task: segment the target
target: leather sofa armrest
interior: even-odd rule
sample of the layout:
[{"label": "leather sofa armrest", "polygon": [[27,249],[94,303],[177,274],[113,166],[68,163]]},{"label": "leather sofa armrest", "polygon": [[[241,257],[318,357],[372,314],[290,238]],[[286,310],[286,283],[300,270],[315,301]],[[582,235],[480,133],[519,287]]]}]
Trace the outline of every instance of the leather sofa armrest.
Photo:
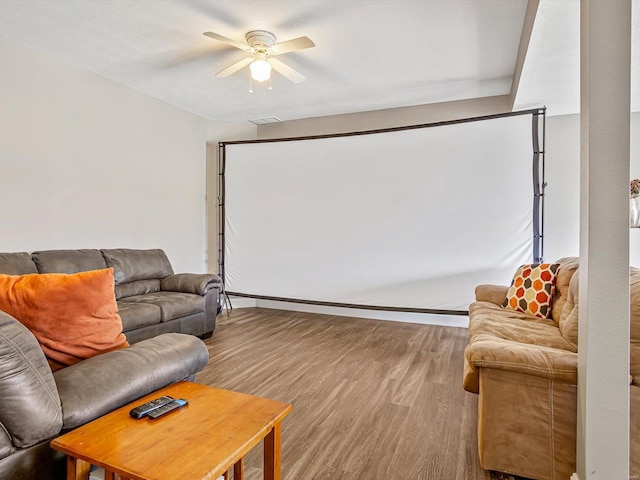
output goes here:
[{"label": "leather sofa armrest", "polygon": [[476,301],[484,301],[492,303],[498,305],[502,305],[502,304],[506,298],[509,288],[508,286],[500,285],[485,284],[483,285],[478,285],[475,290]]},{"label": "leather sofa armrest", "polygon": [[161,280],[160,287],[162,291],[169,291],[185,293],[191,293],[205,296],[208,291],[213,288],[221,288],[222,283],[220,278],[214,274],[196,274],[184,273],[182,274],[177,274],[166,277]]},{"label": "leather sofa armrest", "polygon": [[208,364],[208,350],[201,340],[191,335],[172,333],[167,333],[135,344],[129,347],[95,356],[55,372],[54,377],[61,400],[64,430],[72,429],[84,424],[165,386],[189,377],[202,370]]},{"label": "leather sofa armrest", "polygon": [[488,368],[510,371],[575,384],[577,383],[577,353],[543,346],[525,344],[499,339],[478,339],[465,348],[465,358],[473,369]]}]

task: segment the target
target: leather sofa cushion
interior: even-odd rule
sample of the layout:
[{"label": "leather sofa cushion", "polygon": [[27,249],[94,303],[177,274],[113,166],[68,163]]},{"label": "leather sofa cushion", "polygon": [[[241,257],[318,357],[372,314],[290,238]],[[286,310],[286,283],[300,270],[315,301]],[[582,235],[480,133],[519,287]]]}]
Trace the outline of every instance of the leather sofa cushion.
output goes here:
[{"label": "leather sofa cushion", "polygon": [[162,314],[159,306],[147,303],[132,302],[124,300],[118,301],[118,312],[121,318],[124,332],[136,329],[143,327],[160,323],[162,319]]},{"label": "leather sofa cushion", "polygon": [[172,275],[163,279],[160,283],[160,289],[164,291],[168,291],[197,294],[202,296],[206,295],[209,290],[213,288],[221,289],[221,280],[216,274],[194,274],[186,273],[184,274],[180,274]]},{"label": "leather sofa cushion", "polygon": [[139,303],[155,305],[161,309],[161,321],[164,322],[180,317],[203,312],[205,307],[204,302],[204,297],[195,294],[171,292],[158,292],[130,297],[121,300],[121,304],[132,303]]},{"label": "leather sofa cushion", "polygon": [[184,334],[169,333],[139,342],[127,348],[94,357],[59,371],[54,374],[64,414],[64,430],[73,429],[167,385],[186,378],[202,370],[208,362],[208,350],[202,341],[196,337]]},{"label": "leather sofa cushion", "polygon": [[99,250],[95,249],[79,249],[77,250],[54,250],[34,252],[31,256],[37,267],[39,273],[62,273],[71,274],[85,271],[106,269],[107,266]]},{"label": "leather sofa cushion", "polygon": [[549,319],[544,319],[505,309],[488,302],[476,302],[470,305],[469,314],[470,318],[469,327],[469,333],[472,343],[477,336],[487,336],[526,344],[539,345],[574,352],[578,351],[571,343],[566,340],[553,320]]},{"label": "leather sofa cushion", "polygon": [[4,428],[11,437],[14,446],[18,448],[28,447],[57,435],[62,427],[62,413],[59,395],[50,368],[37,340],[31,332],[14,318],[4,312],[0,312],[0,397],[2,401],[0,412],[0,430]]},{"label": "leather sofa cushion", "polygon": [[25,252],[18,253],[0,253],[0,273],[11,275],[17,275],[38,273],[36,266],[32,259],[30,254]]},{"label": "leather sofa cushion", "polygon": [[119,300],[123,298],[151,293],[160,291],[160,279],[150,279],[148,280],[140,280],[115,286],[116,299]]},{"label": "leather sofa cushion", "polygon": [[168,276],[174,273],[171,265],[164,251],[160,249],[141,250],[129,249],[102,249],[102,253],[106,262],[107,266],[114,268],[115,284],[118,285],[139,280],[152,279],[160,279]]},{"label": "leather sofa cushion", "polygon": [[[6,431],[0,429],[0,459],[4,458],[12,454],[15,450],[13,447],[11,440]],[[0,479],[1,477],[1,473],[0,471]]]}]

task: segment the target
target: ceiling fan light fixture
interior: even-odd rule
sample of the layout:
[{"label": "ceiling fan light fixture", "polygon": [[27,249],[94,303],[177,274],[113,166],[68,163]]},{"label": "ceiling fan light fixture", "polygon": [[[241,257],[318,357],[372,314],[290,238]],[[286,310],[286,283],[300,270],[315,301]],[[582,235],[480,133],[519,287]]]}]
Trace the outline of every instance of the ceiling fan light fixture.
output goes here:
[{"label": "ceiling fan light fixture", "polygon": [[264,82],[266,80],[270,80],[272,68],[292,82],[298,84],[306,79],[303,75],[280,60],[272,57],[296,51],[314,47],[315,43],[306,37],[300,37],[275,44],[276,36],[270,32],[262,30],[252,30],[245,35],[246,43],[242,43],[213,32],[204,32],[204,35],[218,41],[225,43],[243,51],[250,55],[238,61],[215,74],[219,78],[225,78],[239,71],[249,64],[251,73],[250,81]]},{"label": "ceiling fan light fixture", "polygon": [[251,76],[255,81],[262,82],[270,78],[272,68],[268,61],[264,58],[257,58],[250,64]]}]

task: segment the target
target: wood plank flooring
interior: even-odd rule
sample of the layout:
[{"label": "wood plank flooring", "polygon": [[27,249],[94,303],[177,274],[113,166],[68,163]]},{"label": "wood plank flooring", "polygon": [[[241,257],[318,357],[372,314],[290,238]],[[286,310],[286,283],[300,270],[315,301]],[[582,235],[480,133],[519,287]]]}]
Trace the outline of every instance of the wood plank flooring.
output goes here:
[{"label": "wood plank flooring", "polygon": [[[463,351],[468,339],[467,329],[372,320],[267,309],[250,308],[220,314],[214,336],[206,341],[210,355],[209,365],[195,379],[202,383],[292,403],[295,410],[283,421],[282,442],[282,480],[489,480],[492,476],[480,468],[477,453],[477,396],[462,390]],[[262,479],[262,450],[259,446],[245,458],[245,479],[252,480]]]}]

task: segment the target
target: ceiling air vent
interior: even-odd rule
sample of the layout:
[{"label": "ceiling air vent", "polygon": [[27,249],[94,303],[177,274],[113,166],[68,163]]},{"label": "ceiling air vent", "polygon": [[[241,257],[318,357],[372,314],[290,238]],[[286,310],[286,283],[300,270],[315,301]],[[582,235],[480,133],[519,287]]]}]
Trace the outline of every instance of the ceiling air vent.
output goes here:
[{"label": "ceiling air vent", "polygon": [[249,122],[254,124],[257,125],[269,124],[274,123],[279,123],[283,121],[277,117],[273,116],[272,117],[260,118],[262,119],[249,120]]}]

